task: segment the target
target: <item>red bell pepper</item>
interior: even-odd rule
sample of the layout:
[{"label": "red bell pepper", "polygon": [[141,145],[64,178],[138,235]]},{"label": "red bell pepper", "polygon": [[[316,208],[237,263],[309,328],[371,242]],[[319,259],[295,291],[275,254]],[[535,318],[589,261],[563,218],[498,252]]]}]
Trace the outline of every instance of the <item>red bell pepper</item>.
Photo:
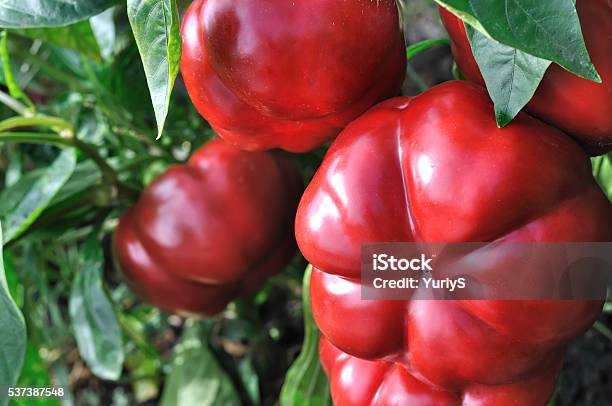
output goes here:
[{"label": "red bell pepper", "polygon": [[379,101],[398,94],[404,78],[406,62],[404,41],[395,0],[309,1],[263,0],[195,0],[187,11],[182,26],[183,48],[181,70],[192,101],[221,137],[242,149],[257,150],[280,148],[295,152],[303,152],[312,149],[336,136],[347,124]]},{"label": "red bell pepper", "polygon": [[198,150],[186,164],[171,168],[146,188],[136,205],[122,217],[114,238],[114,247],[117,260],[127,283],[146,300],[163,309],[176,312],[207,316],[222,310],[229,301],[240,295],[247,295],[256,292],[267,277],[282,270],[296,253],[293,232],[294,215],[303,186],[299,173],[285,156],[267,152],[248,152],[237,149],[220,140],[215,140]]},{"label": "red bell pepper", "polygon": [[[478,242],[501,241],[558,242],[612,242],[612,206],[592,177],[590,161],[579,145],[560,131],[521,112],[504,130],[497,127],[491,102],[484,88],[468,82],[453,81],[439,85],[416,97],[395,98],[379,104],[344,130],[332,145],[302,199],[296,217],[296,236],[301,251],[313,265],[311,296],[314,319],[327,339],[342,351],[355,357],[401,365],[423,384],[462,396],[473,388],[485,384],[487,393],[533,379],[537,376],[554,374],[563,356],[564,345],[590,326],[601,310],[602,301],[413,300],[409,301],[361,300],[360,268],[362,244],[370,242]],[[338,402],[339,406],[368,403]],[[357,368],[353,374],[366,373]]]}]

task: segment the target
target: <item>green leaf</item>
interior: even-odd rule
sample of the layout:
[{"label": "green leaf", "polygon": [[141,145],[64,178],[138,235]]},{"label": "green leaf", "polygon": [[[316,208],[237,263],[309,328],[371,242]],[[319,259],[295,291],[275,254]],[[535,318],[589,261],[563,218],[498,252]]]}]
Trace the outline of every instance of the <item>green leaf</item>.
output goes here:
[{"label": "green leaf", "polygon": [[497,123],[500,128],[506,126],[532,98],[551,62],[531,55],[493,40],[466,24],[466,32],[472,48],[473,53],[485,81],[490,96],[494,103]]},{"label": "green leaf", "polygon": [[593,173],[597,181],[608,198],[612,203],[612,153],[608,153],[610,154],[593,158],[592,157]]},{"label": "green leaf", "polygon": [[23,163],[22,154],[19,149],[15,149],[10,152],[9,158],[9,163],[5,173],[5,187],[9,187],[13,185],[22,177],[23,173]]},{"label": "green leaf", "polygon": [[34,39],[38,39],[44,42],[64,48],[75,50],[83,55],[95,60],[100,60],[100,49],[97,41],[89,21],[82,21],[64,27],[46,28],[32,28],[15,30],[16,33]]},{"label": "green leaf", "polygon": [[0,4],[0,27],[7,28],[24,28],[47,27],[62,26],[71,24],[91,17],[121,2],[119,0],[28,0],[3,0]]},{"label": "green leaf", "polygon": [[36,182],[42,175],[45,169],[38,169],[27,173],[23,176],[15,183],[9,187],[8,186],[0,192],[0,219],[7,217],[10,211],[14,209],[18,204],[33,187]]},{"label": "green leaf", "polygon": [[[48,368],[44,361],[40,357],[39,352],[40,346],[28,339],[25,356],[25,360],[21,376],[18,382],[18,386],[37,387],[53,387]],[[59,402],[55,399],[48,399],[42,398],[36,400],[36,406],[53,406],[58,405]],[[32,404],[32,399],[13,399],[11,402],[11,406],[28,406]]]},{"label": "green leaf", "polygon": [[[71,204],[71,201],[86,193],[89,193],[91,188],[95,187],[102,178],[98,167],[93,161],[89,160],[78,163],[68,181],[61,188],[38,218],[37,220],[42,220],[49,210],[63,210],[66,206]],[[20,177],[17,181],[12,184],[0,193],[0,217],[4,217],[34,186],[37,180],[41,177],[46,168],[41,168],[29,172]]]},{"label": "green leaf", "polygon": [[80,354],[94,374],[102,379],[115,380],[120,377],[124,358],[123,346],[120,326],[111,302],[104,290],[102,281],[103,263],[103,257],[102,246],[96,233],[92,233],[84,245],[82,252],[82,267],[76,272],[72,287],[69,304],[69,310],[72,327],[78,346]]},{"label": "green leaf", "polygon": [[[138,351],[130,351],[127,355],[125,366],[129,371],[129,377],[132,381],[132,390],[136,403],[140,404],[155,400],[159,398],[160,387],[162,383],[161,362],[158,354],[153,355],[148,352]],[[137,346],[139,344],[133,343]]]},{"label": "green leaf", "polygon": [[444,45],[449,45],[450,43],[448,39],[444,38],[442,39],[429,39],[413,44],[408,47],[406,51],[408,61],[420,53],[426,50],[435,46]]},{"label": "green leaf", "polygon": [[[19,309],[13,300],[9,292],[5,275],[3,263],[2,246],[2,229],[0,225],[0,331],[3,331],[0,335],[0,386],[12,386],[17,382],[23,366],[26,346],[26,328],[24,319]],[[9,400],[0,398],[0,405],[6,405]]]},{"label": "green leaf", "polygon": [[303,304],[305,331],[305,337],[301,353],[289,369],[280,396],[280,406],[287,406],[292,405],[307,406],[332,405],[328,381],[320,362],[318,349],[320,333],[315,323],[312,313],[310,302],[310,277],[313,266],[309,265],[306,270],[303,281]]},{"label": "green leaf", "polygon": [[172,369],[167,379],[161,403],[162,406],[207,406],[222,405],[227,406],[240,405],[240,399],[230,379],[218,362],[208,345],[208,337],[211,326],[211,322],[197,322],[189,321],[184,331],[180,341],[175,348]]},{"label": "green leaf", "polygon": [[249,398],[253,406],[257,406],[261,404],[261,401],[259,385],[259,378],[255,369],[251,358],[247,355],[238,365],[237,370]]},{"label": "green leaf", "polygon": [[179,70],[181,52],[180,25],[177,6],[175,0],[128,0],[128,16],[142,60],[155,113],[158,129],[158,138],[161,136],[168,112],[170,99],[174,83]]},{"label": "green leaf", "polygon": [[22,308],[24,301],[24,290],[18,275],[15,269],[14,260],[13,255],[8,251],[4,251],[3,255],[5,276],[9,292],[14,301],[19,308]]},{"label": "green leaf", "polygon": [[5,236],[7,243],[27,230],[49,204],[73,173],[76,163],[75,149],[66,149],[61,152],[58,158],[47,168],[39,172],[35,180],[30,177],[23,177],[13,186],[4,190],[0,195],[0,215],[6,228]]},{"label": "green leaf", "polygon": [[467,79],[463,73],[461,72],[456,63],[457,62],[453,62],[453,64],[451,70],[452,75],[455,80],[467,80]]},{"label": "green leaf", "polygon": [[528,0],[498,1],[476,0],[435,0],[439,4],[448,9],[473,27],[501,43],[518,49],[534,56],[551,61],[580,76],[601,83],[601,79],[591,61],[584,41],[574,0]]},{"label": "green leaf", "polygon": [[22,101],[32,108],[34,105],[27,95],[22,90],[14,76],[11,65],[11,60],[8,48],[8,35],[6,31],[2,31],[0,39],[0,56],[2,60],[3,78],[8,88],[10,95],[14,98]]},{"label": "green leaf", "polygon": [[77,164],[71,176],[58,193],[50,204],[50,206],[63,202],[80,193],[84,192],[88,189],[98,184],[102,177],[98,166],[92,160],[87,160]]},{"label": "green leaf", "polygon": [[56,362],[50,366],[51,373],[53,377],[53,383],[58,387],[64,387],[64,395],[61,401],[61,406],[69,406],[75,404],[74,395],[70,386],[72,382],[71,379],[70,372],[65,364],[60,362]]},{"label": "green leaf", "polygon": [[593,326],[595,330],[612,342],[612,329],[602,322],[598,320],[598,321],[595,322]]},{"label": "green leaf", "polygon": [[116,28],[114,20],[115,8],[111,8],[92,18],[90,20],[91,27],[96,38],[103,58],[106,59],[112,55],[115,49],[116,35]]}]

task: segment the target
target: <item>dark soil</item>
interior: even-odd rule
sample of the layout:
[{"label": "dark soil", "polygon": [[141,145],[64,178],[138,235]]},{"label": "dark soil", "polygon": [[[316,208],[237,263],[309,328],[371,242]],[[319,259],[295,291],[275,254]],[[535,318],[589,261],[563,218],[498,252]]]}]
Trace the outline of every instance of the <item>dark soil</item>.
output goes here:
[{"label": "dark soil", "polygon": [[[571,344],[568,349],[563,370],[558,380],[557,393],[554,406],[607,406],[612,405],[612,340],[593,328],[584,335]],[[612,315],[608,314],[600,317],[599,321],[606,326],[612,326]]]}]

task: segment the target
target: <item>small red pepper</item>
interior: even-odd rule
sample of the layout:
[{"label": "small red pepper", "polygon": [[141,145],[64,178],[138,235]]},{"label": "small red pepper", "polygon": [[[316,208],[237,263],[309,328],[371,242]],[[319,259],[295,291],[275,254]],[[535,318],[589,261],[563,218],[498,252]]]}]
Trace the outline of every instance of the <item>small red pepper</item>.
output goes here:
[{"label": "small red pepper", "polygon": [[215,140],[198,150],[186,164],[172,167],[146,188],[136,205],[122,217],[114,238],[114,247],[117,260],[127,283],[144,299],[161,308],[175,312],[209,316],[223,309],[234,297],[255,293],[267,277],[282,270],[296,253],[293,232],[294,215],[303,186],[299,173],[287,158],[276,153],[241,151],[220,140]]}]

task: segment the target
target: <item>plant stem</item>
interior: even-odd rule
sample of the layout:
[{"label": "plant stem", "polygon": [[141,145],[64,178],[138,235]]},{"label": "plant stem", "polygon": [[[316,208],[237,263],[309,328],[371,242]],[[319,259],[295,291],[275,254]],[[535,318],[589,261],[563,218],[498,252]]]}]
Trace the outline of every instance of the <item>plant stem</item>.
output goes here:
[{"label": "plant stem", "polygon": [[600,333],[607,338],[612,341],[612,330],[607,326],[603,323],[599,321],[595,321],[594,328]]},{"label": "plant stem", "polygon": [[0,131],[4,131],[16,128],[42,126],[58,130],[58,133],[65,133],[69,136],[73,134],[74,131],[70,123],[60,118],[52,117],[41,115],[36,115],[29,117],[13,117],[0,122]]},{"label": "plant stem", "polygon": [[0,132],[0,142],[13,142],[24,143],[45,144],[49,144],[57,146],[69,147],[73,147],[71,138],[63,138],[56,134],[52,133],[15,132]]},{"label": "plant stem", "polygon": [[[0,142],[18,142],[57,145],[55,146],[77,148],[96,163],[102,173],[104,179],[115,186],[119,195],[133,200],[137,196],[138,191],[120,180],[116,171],[100,156],[95,148],[73,136],[69,137],[63,137],[56,134],[52,134],[21,132],[0,132]],[[61,119],[56,119],[62,121]]]},{"label": "plant stem", "polygon": [[103,178],[107,180],[116,185],[119,183],[118,173],[98,154],[97,150],[90,145],[82,141],[75,137],[71,139],[72,145],[80,150],[91,159],[93,160],[100,169],[102,173]]},{"label": "plant stem", "polygon": [[146,338],[138,331],[132,327],[124,314],[120,312],[117,312],[118,317],[117,318],[119,323],[124,332],[132,339],[137,346],[144,354],[152,357],[159,358],[159,354],[156,348],[150,344]]},{"label": "plant stem", "polygon": [[10,108],[17,113],[21,115],[25,114],[27,110],[27,106],[26,106],[22,103],[19,101],[13,98],[9,95],[1,91],[0,92],[0,102]]},{"label": "plant stem", "polygon": [[[114,186],[118,195],[133,200],[138,195],[138,191],[120,180],[117,171],[109,165],[93,146],[78,139],[75,135],[74,127],[67,121],[61,118],[42,115],[34,115],[28,116],[28,109],[18,101],[5,94],[0,92],[0,101],[12,106],[21,116],[10,118],[0,122],[0,142],[18,142],[48,144],[59,146],[76,148],[93,160],[102,173],[103,179]],[[27,132],[10,132],[6,130],[24,127],[39,127],[37,126],[47,127],[58,134],[50,134]]]},{"label": "plant stem", "polygon": [[101,171],[103,179],[113,185],[116,189],[117,195],[130,200],[136,200],[141,191],[120,180],[118,172],[113,168],[100,156],[95,148],[88,144],[74,137],[73,142],[74,147],[78,149],[94,161]]}]

